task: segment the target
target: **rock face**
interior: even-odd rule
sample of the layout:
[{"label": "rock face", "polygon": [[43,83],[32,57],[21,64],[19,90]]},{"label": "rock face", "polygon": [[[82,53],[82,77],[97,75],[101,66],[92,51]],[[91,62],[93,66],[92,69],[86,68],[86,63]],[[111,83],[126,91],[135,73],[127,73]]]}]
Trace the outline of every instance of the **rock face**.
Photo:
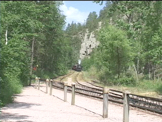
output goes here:
[{"label": "rock face", "polygon": [[[86,29],[86,31],[85,35],[81,36],[82,38],[83,36],[82,41],[80,52],[80,59],[84,59],[85,57],[89,57],[91,52],[92,52],[94,48],[95,48],[99,45],[99,41],[96,40],[95,35],[93,30],[90,34],[88,31],[88,29]],[[101,27],[101,22],[99,22],[99,28],[95,30],[99,30]]]}]

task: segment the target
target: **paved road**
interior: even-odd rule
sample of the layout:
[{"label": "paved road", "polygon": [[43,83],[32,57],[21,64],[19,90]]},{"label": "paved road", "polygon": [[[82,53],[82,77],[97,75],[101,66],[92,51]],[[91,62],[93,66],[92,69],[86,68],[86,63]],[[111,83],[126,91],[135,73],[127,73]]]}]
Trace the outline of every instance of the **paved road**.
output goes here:
[{"label": "paved road", "polygon": [[[68,93],[67,102],[63,102],[63,91],[55,89],[53,89],[53,94],[51,97],[50,95],[45,93],[45,89],[44,85],[41,85],[40,90],[38,90],[31,86],[30,87],[26,87],[24,88],[22,93],[18,95],[15,96],[15,102],[4,107],[1,110],[0,121],[5,122],[122,122],[123,107],[112,103],[109,104],[108,109],[108,118],[102,118],[102,101],[97,100],[78,95],[76,95],[76,105],[71,105],[71,95],[72,94]],[[139,111],[135,110],[130,110],[130,122],[162,122],[162,117],[157,115],[154,115]]]}]

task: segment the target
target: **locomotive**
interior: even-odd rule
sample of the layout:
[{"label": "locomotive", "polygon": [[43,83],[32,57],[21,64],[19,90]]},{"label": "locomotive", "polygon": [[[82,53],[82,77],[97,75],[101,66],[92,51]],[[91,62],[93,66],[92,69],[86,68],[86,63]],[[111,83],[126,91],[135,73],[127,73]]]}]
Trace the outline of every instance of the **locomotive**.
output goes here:
[{"label": "locomotive", "polygon": [[82,69],[81,62],[80,58],[78,61],[78,64],[77,64],[72,67],[72,70],[79,71],[79,73]]},{"label": "locomotive", "polygon": [[79,64],[75,65],[71,68],[73,69],[71,70],[80,71],[82,70],[82,66]]}]

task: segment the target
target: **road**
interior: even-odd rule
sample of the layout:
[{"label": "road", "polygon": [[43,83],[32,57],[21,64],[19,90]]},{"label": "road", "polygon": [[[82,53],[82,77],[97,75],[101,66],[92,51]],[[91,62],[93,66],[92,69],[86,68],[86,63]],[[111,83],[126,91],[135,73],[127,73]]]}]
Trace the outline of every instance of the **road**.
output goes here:
[{"label": "road", "polygon": [[[32,86],[24,88],[22,93],[18,95],[15,96],[15,100],[13,104],[9,104],[5,107],[1,108],[1,110],[0,121],[5,122],[55,122],[108,122],[122,122],[123,120],[123,108],[121,105],[117,105],[113,103],[109,103],[108,108],[108,118],[103,118],[102,115],[102,109],[103,105],[102,101],[101,101],[94,99],[89,98],[84,96],[76,95],[75,99],[76,97],[75,105],[71,105],[71,93],[67,93],[67,102],[63,102],[64,95],[62,90],[54,89],[53,88],[52,96],[49,96],[51,95],[45,93],[45,85],[41,84],[40,90],[36,89]],[[130,112],[130,116],[129,118],[130,122],[162,122],[162,116],[158,115],[154,115],[140,111],[131,109]]]}]

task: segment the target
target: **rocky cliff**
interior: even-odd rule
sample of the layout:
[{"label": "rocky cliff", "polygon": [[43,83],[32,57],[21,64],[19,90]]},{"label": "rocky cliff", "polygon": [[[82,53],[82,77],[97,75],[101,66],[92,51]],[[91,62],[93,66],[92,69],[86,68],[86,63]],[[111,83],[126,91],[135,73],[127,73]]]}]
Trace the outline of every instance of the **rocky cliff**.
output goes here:
[{"label": "rocky cliff", "polygon": [[[93,50],[95,48],[99,45],[99,41],[96,40],[95,36],[94,31],[93,31],[89,33],[88,29],[87,28],[85,34],[81,34],[80,36],[82,40],[82,42],[80,52],[80,59],[84,59],[85,57],[89,57],[90,54]],[[101,24],[103,23],[99,22],[98,27],[99,28],[95,30],[99,30],[101,28]]]}]

